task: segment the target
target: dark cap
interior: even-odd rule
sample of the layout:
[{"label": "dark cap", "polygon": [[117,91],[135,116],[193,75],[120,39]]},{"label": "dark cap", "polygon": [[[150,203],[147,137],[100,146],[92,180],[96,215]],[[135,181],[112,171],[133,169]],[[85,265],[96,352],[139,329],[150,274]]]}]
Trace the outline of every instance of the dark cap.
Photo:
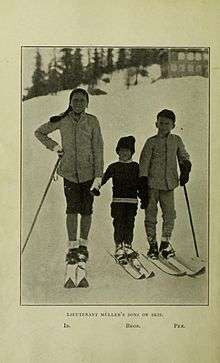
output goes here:
[{"label": "dark cap", "polygon": [[118,154],[118,153],[121,148],[125,148],[130,150],[133,155],[135,152],[135,138],[132,136],[126,136],[128,137],[123,137],[119,139],[116,149],[116,153]]}]

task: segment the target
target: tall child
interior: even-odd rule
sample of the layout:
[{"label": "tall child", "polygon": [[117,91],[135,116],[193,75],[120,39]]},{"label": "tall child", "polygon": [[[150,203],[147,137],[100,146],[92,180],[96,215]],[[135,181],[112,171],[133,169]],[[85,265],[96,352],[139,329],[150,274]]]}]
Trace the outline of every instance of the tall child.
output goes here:
[{"label": "tall child", "polygon": [[[90,190],[100,187],[103,170],[103,141],[99,123],[96,117],[85,112],[89,102],[89,95],[84,89],[78,88],[72,91],[70,95],[68,109],[60,115],[51,117],[49,122],[45,123],[35,131],[35,135],[41,143],[42,143],[49,149],[62,155],[58,170],[58,174],[62,176],[64,181],[64,191],[67,205],[66,212],[66,224],[68,236],[68,250],[65,261],[74,263],[79,260],[86,261],[88,258],[88,237],[91,225],[93,208],[93,196]],[[59,145],[47,135],[56,130],[60,130],[62,146]],[[80,226],[80,238],[77,240],[78,220],[78,215],[81,215]]]},{"label": "tall child", "polygon": [[[191,168],[191,164],[188,152],[187,152],[180,136],[170,133],[175,126],[175,115],[173,111],[165,109],[158,113],[156,125],[158,129],[157,135],[147,139],[140,156],[140,177],[145,178],[145,182],[148,187],[148,200],[145,211],[145,226],[149,247],[148,256],[157,259],[159,252],[166,258],[175,254],[171,244],[171,238],[176,216],[174,201],[174,189],[178,186],[179,182],[177,167],[177,161],[179,162],[180,172],[180,185],[182,186],[188,182]],[[157,241],[156,230],[158,207],[158,202],[162,210],[162,219],[163,217],[161,244],[158,252],[158,246]]]}]

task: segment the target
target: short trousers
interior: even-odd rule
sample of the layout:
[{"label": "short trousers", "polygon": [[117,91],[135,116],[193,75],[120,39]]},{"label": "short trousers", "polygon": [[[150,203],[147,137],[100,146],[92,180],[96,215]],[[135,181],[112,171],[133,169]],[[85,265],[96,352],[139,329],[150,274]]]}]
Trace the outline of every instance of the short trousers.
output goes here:
[{"label": "short trousers", "polygon": [[93,204],[94,198],[90,191],[91,185],[92,187],[93,180],[91,180],[81,183],[75,183],[68,180],[64,178],[64,192],[66,199],[67,206],[66,210],[66,214],[74,214],[78,213],[82,215],[89,215],[93,213]]}]

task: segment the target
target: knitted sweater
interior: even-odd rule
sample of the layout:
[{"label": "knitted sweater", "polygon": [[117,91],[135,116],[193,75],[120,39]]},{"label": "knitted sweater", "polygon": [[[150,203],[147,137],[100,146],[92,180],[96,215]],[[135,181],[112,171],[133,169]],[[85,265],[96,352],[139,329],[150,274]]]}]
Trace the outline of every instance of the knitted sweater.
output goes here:
[{"label": "knitted sweater", "polygon": [[184,144],[180,136],[174,134],[170,134],[166,137],[161,137],[158,135],[149,138],[146,142],[141,153],[139,164],[140,166],[140,176],[144,176],[148,177],[148,184],[150,188],[162,190],[171,190],[177,187],[179,183],[178,173],[177,168],[177,159],[181,165],[185,160],[189,160],[190,158],[188,153],[185,148]]},{"label": "knitted sweater", "polygon": [[113,193],[113,201],[120,202],[137,203],[137,197],[142,187],[141,182],[139,176],[139,163],[132,161],[127,163],[118,161],[109,165],[102,178],[102,186],[112,177],[113,189],[112,187]]}]

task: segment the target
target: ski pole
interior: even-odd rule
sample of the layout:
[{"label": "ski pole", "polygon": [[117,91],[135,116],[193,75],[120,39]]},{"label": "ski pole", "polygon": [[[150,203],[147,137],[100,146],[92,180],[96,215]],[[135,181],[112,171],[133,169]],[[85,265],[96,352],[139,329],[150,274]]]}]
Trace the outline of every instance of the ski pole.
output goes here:
[{"label": "ski pole", "polygon": [[27,244],[30,237],[35,224],[39,213],[43,203],[48,191],[53,179],[60,161],[62,157],[63,156],[59,156],[57,160],[51,175],[48,183],[44,192],[43,196],[41,200],[38,208],[32,223],[31,227],[24,244],[22,248],[22,253],[21,251],[22,255],[25,249]]},{"label": "ski pole", "polygon": [[191,228],[193,237],[194,245],[196,253],[196,256],[199,257],[198,249],[196,239],[193,223],[192,216],[190,208],[189,200],[186,187],[187,186],[183,185],[185,198],[186,200],[187,207],[190,221]]}]

